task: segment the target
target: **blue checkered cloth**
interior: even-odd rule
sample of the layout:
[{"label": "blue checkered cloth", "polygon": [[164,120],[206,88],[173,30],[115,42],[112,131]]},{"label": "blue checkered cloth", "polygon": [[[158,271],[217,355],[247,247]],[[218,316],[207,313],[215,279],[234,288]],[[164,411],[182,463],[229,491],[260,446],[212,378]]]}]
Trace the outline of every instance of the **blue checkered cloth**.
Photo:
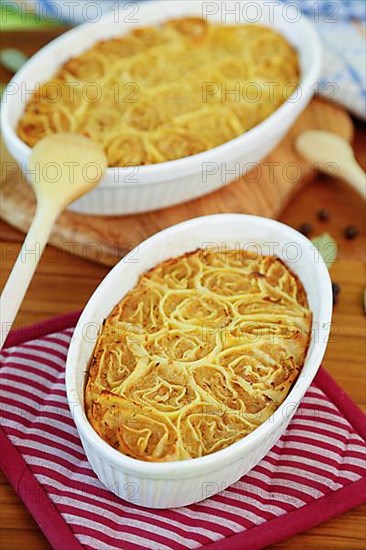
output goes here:
[{"label": "blue checkered cloth", "polygon": [[[323,67],[319,87],[319,93],[325,97],[337,101],[348,108],[353,114],[364,120],[366,119],[366,0],[296,0],[302,11],[316,26],[323,44]],[[281,2],[295,4],[289,0],[281,0]]]},{"label": "blue checkered cloth", "polygon": [[[333,19],[338,19],[343,22],[357,20],[366,21],[366,9],[364,0],[322,0],[318,1],[310,0],[297,0],[297,4],[301,7],[302,12],[311,17],[314,17],[314,14],[319,13],[320,17],[323,22],[325,20],[329,22]],[[280,0],[285,3],[289,3],[291,0]]]}]

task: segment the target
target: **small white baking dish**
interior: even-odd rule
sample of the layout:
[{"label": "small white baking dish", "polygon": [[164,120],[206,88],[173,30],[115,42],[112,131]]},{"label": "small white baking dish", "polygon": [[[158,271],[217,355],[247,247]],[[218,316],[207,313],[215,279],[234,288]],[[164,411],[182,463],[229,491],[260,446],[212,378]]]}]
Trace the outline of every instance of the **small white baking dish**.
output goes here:
[{"label": "small white baking dish", "polygon": [[[239,137],[209,151],[174,161],[136,168],[109,168],[98,187],[71,205],[71,210],[90,214],[113,215],[138,213],[157,209],[177,204],[213,191],[236,179],[232,174],[245,173],[268,154],[280,141],[309,102],[314,93],[321,66],[321,46],[316,32],[308,20],[293,6],[284,6],[278,2],[258,3],[258,9],[253,11],[253,1],[211,3],[198,0],[180,0],[176,1],[150,1],[135,5],[137,11],[133,16],[127,11],[120,10],[120,21],[115,23],[115,13],[106,16],[96,23],[88,23],[69,31],[40,50],[15,76],[9,85],[3,101],[1,128],[5,143],[10,152],[25,171],[31,150],[16,134],[17,123],[23,112],[26,100],[24,91],[34,89],[35,83],[45,81],[55,73],[58,67],[70,57],[90,48],[96,41],[129,32],[133,27],[159,23],[170,18],[189,15],[206,16],[209,21],[226,24],[254,22],[270,26],[280,31],[298,50],[301,64],[301,97],[292,97],[267,119],[251,130]],[[214,8],[215,13],[209,14],[209,5]]]},{"label": "small white baking dish", "polygon": [[[269,219],[238,214],[221,214],[193,219],[167,229],[146,240],[115,266],[97,289],[85,308],[76,327],[68,353],[66,369],[66,386],[69,405],[88,459],[96,474],[105,486],[120,497],[141,506],[155,508],[166,508],[182,506],[202,500],[207,496],[219,492],[239,479],[261,460],[282,434],[317,372],[325,351],[330,329],[332,310],[332,290],[328,270],[313,244],[298,232],[283,224]],[[283,260],[298,275],[304,286],[313,315],[312,336],[305,363],[298,379],[284,402],[272,416],[251,434],[225,449],[201,458],[163,463],[150,463],[127,457],[111,447],[99,437],[87,420],[84,410],[84,390],[88,366],[101,324],[113,308],[136,283],[141,274],[162,261],[205,246],[252,248],[265,255],[274,254]]]}]

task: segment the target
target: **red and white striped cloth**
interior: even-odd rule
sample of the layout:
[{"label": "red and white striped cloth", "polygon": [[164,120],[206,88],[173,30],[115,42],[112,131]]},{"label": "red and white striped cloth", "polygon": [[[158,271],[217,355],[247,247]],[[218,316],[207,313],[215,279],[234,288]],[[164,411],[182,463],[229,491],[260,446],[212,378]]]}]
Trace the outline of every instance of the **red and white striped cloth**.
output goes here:
[{"label": "red and white striped cloth", "polygon": [[[258,548],[284,538],[340,513],[363,500],[361,484],[366,479],[366,442],[359,432],[364,416],[352,405],[327,374],[323,371],[309,390],[285,434],[256,468],[228,489],[198,504],[173,510],[147,510],[127,503],[106,490],[95,476],[87,461],[67,405],[64,382],[65,361],[72,328],[3,350],[0,377],[3,441],[3,468],[55,548],[66,550],[73,548],[108,549],[132,549],[177,550],[201,548]],[[352,419],[356,415],[356,425]]]}]

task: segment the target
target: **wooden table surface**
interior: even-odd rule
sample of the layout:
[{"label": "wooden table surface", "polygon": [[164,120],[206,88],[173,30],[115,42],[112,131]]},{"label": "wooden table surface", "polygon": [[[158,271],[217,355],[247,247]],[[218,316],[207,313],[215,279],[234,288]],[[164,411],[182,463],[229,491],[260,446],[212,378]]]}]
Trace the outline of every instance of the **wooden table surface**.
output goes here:
[{"label": "wooden table surface", "polygon": [[[340,250],[338,259],[331,269],[331,278],[341,286],[340,299],[334,310],[333,335],[326,354],[324,365],[342,387],[364,411],[366,403],[365,376],[365,316],[363,308],[363,295],[365,287],[365,205],[360,198],[343,183],[339,181],[317,176],[310,184],[295,197],[281,216],[281,220],[296,228],[305,221],[314,225],[314,236],[328,231],[337,241]],[[64,313],[82,308],[91,294],[106,274],[108,269],[49,247],[45,252],[22,306],[16,321],[17,328]],[[364,549],[366,537],[365,506],[362,506],[280,544],[273,548]],[[0,479],[1,496],[1,548],[9,550],[42,550],[50,547],[40,530],[3,475]],[[23,235],[4,223],[0,221],[1,271],[0,287],[4,285],[22,243]],[[53,30],[21,33],[11,32],[3,33],[2,47],[20,47],[30,55],[61,31]],[[366,126],[356,122],[354,145],[359,162],[366,168]],[[350,224],[358,226],[361,232],[355,241],[346,241],[343,236],[343,228]],[[328,222],[319,222],[315,216],[319,208],[327,208],[332,215]],[[11,74],[1,69],[0,77],[2,82],[7,81]]]}]

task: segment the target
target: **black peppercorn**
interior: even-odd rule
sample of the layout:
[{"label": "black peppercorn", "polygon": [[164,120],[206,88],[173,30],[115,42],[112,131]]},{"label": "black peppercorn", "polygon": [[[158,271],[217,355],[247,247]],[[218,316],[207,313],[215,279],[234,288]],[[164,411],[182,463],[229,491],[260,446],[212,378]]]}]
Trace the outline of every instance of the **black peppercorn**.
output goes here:
[{"label": "black peppercorn", "polygon": [[313,231],[313,227],[310,223],[306,222],[301,225],[300,224],[299,230],[303,235],[307,237],[310,236]]},{"label": "black peppercorn", "polygon": [[318,213],[317,216],[320,221],[328,221],[330,217],[330,215],[329,211],[325,209],[321,209]]},{"label": "black peppercorn", "polygon": [[333,304],[336,305],[338,302],[339,297],[341,290],[340,285],[337,283],[332,283],[333,300]]},{"label": "black peppercorn", "polygon": [[343,235],[344,233],[344,237],[348,240],[353,240],[359,233],[359,231],[357,227],[355,226],[347,226],[344,230]]}]

